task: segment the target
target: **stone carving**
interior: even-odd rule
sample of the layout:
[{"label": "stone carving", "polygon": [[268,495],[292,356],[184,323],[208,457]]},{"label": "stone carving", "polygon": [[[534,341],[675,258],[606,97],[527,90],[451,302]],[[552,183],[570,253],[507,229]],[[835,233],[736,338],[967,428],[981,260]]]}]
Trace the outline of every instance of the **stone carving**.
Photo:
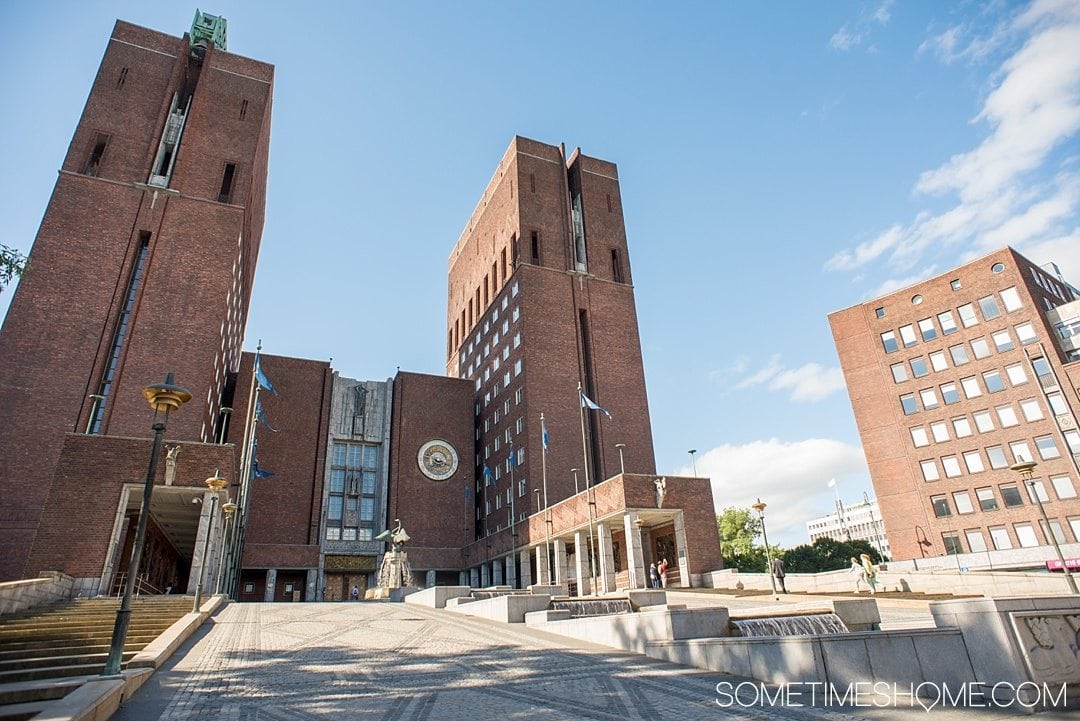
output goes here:
[{"label": "stone carving", "polygon": [[655,480],[654,483],[656,490],[656,502],[657,508],[661,508],[666,494],[666,477],[660,477]]},{"label": "stone carving", "polygon": [[165,485],[169,486],[173,485],[175,480],[177,459],[179,454],[182,449],[181,445],[177,444],[172,446],[167,447],[165,475]]},{"label": "stone carving", "polygon": [[1046,611],[1030,613],[1012,613],[1013,626],[1033,681],[1041,683],[1080,683],[1080,615],[1061,612]]},{"label": "stone carving", "polygon": [[392,544],[391,548],[384,556],[377,578],[376,598],[386,598],[389,590],[413,585],[412,573],[407,554],[404,550],[404,544],[411,539],[402,526],[399,519],[395,519],[396,527],[392,530],[388,529],[377,536],[375,540],[386,541]]}]

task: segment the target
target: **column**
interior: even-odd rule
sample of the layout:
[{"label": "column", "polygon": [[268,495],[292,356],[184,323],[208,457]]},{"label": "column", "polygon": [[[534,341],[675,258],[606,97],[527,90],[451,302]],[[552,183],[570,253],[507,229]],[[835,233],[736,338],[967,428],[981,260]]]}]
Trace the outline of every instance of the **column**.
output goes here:
[{"label": "column", "polygon": [[599,569],[598,569],[600,589],[602,593],[610,593],[616,590],[615,583],[615,572],[614,553],[610,526],[606,523],[598,523],[596,527],[598,538]]},{"label": "column", "polygon": [[205,596],[213,593],[213,589],[207,581],[208,577],[212,579],[210,558],[204,559],[203,551],[206,546],[207,556],[212,556],[213,552],[211,548],[205,544],[208,536],[213,544],[211,509],[211,492],[206,491],[201,498],[200,515],[193,553],[188,582],[188,593],[193,595],[199,580],[199,573],[203,572],[203,595]]},{"label": "column", "polygon": [[268,569],[266,572],[266,581],[264,597],[264,602],[273,602],[274,600],[275,587],[276,583],[276,569]]},{"label": "column", "polygon": [[467,571],[464,570],[459,572],[459,586],[468,586],[470,585]]},{"label": "column", "polygon": [[480,565],[480,586],[485,588],[491,585],[489,564],[485,563]]},{"label": "column", "polygon": [[469,586],[473,588],[478,588],[480,582],[478,568],[474,567],[469,570]]},{"label": "column", "polygon": [[562,539],[557,538],[553,540],[554,558],[555,584],[564,586],[564,591],[567,584],[569,572],[566,545]]},{"label": "column", "polygon": [[581,531],[576,531],[574,536],[575,550],[575,569],[578,585],[578,596],[584,596],[589,594],[590,575],[590,570],[588,560],[588,539],[587,534]]},{"label": "column", "polygon": [[518,563],[520,582],[520,588],[526,588],[532,584],[531,571],[531,553],[527,550],[523,550],[518,552]]},{"label": "column", "polygon": [[306,592],[304,600],[310,602],[319,600],[317,593],[317,583],[319,572],[317,568],[313,568],[306,571]]},{"label": "column", "polygon": [[643,563],[643,556],[641,532],[635,522],[639,519],[635,513],[626,513],[624,517],[624,529],[627,567],[629,574],[629,588],[634,589],[647,587],[648,579]]},{"label": "column", "polygon": [[503,563],[502,563],[501,559],[495,559],[491,561],[493,580],[493,585],[499,586],[504,585]]},{"label": "column", "polygon": [[426,574],[425,583],[425,588],[430,588],[436,585],[436,570],[428,570]]},{"label": "column", "polygon": [[684,518],[684,514],[681,510],[676,513],[673,521],[675,536],[677,560],[669,559],[669,564],[674,560],[678,565],[680,576],[680,587],[690,588],[691,584],[686,542],[686,536]]},{"label": "column", "polygon": [[515,554],[511,554],[504,558],[504,575],[506,580],[506,584],[513,588],[518,588],[518,580],[517,565],[515,561]]},{"label": "column", "polygon": [[547,545],[539,545],[535,549],[536,565],[535,583],[539,585],[546,585],[550,583],[549,574],[549,561],[546,553],[547,549]]}]

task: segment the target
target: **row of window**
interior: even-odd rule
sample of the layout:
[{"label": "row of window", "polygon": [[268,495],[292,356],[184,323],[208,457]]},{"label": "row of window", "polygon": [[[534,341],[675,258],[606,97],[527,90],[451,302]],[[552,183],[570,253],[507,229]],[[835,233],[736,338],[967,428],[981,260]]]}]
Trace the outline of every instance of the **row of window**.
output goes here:
[{"label": "row of window", "polygon": [[[991,485],[974,489],[975,496],[974,502],[968,490],[952,492],[952,506],[947,494],[936,495],[929,498],[936,517],[941,518],[952,516],[954,507],[958,515],[975,514],[975,503],[978,503],[979,509],[984,512],[998,510],[999,506],[997,498]],[[1021,490],[1016,483],[1006,483],[998,487],[1003,506],[1007,508],[1024,506]],[[1067,475],[1049,477],[1058,500],[1064,500],[1078,497],[1071,478]],[[1052,501],[1042,480],[1034,480],[1025,484],[1029,503],[1041,502],[1046,503]]]},{"label": "row of window", "polygon": [[[1011,525],[1019,547],[1034,547],[1040,545],[1032,523],[1028,522],[1019,522]],[[1006,525],[987,527],[994,550],[1006,550],[1014,547]],[[990,551],[981,528],[963,530],[963,536],[967,543],[968,551],[972,553]],[[1047,545],[1051,534],[1060,545],[1068,542],[1060,522],[1055,519],[1051,519],[1048,527],[1045,521],[1040,520],[1038,524]],[[943,532],[942,539],[947,555],[961,554],[965,552],[960,532]],[[1068,522],[1074,539],[1080,540],[1080,517],[1069,517]]]},{"label": "row of window", "polygon": [[[983,372],[977,376],[971,376],[960,379],[958,387],[956,382],[949,382],[939,386],[922,389],[917,393],[906,393],[899,397],[901,406],[905,415],[912,415],[922,410],[927,411],[935,409],[944,404],[949,405],[960,401],[960,389],[966,399],[973,399],[982,396],[983,392],[979,382],[980,376],[987,392],[991,394],[1003,391],[1007,388],[1001,371],[997,369],[992,369]],[[1004,367],[1005,374],[1013,388],[1025,384],[1029,380],[1023,362]]]},{"label": "row of window", "polygon": [[[971,414],[970,420],[967,415],[956,416],[947,421],[943,419],[929,423],[929,434],[926,425],[913,426],[909,430],[914,447],[918,448],[930,445],[931,440],[937,443],[948,442],[954,438],[959,439],[974,435],[973,426],[980,433],[987,433],[996,430],[991,409],[982,409]],[[1016,427],[1020,422],[1013,406],[1010,402],[993,409],[1001,428]],[[1035,397],[1019,401],[1022,414],[1027,422],[1035,422],[1044,418],[1043,410]],[[1046,395],[1053,415],[1066,415],[1068,410],[1061,392],[1053,392]],[[1066,431],[1065,435],[1070,447],[1074,445],[1071,436],[1077,435],[1077,431]],[[951,425],[952,435],[949,430]]]},{"label": "row of window", "polygon": [[[519,284],[516,280],[511,286],[509,294],[505,294],[495,305],[489,318],[484,318],[482,326],[479,324],[479,317],[475,325],[476,333],[459,357],[459,366],[463,367],[475,350],[479,352],[481,348],[481,340],[493,328],[498,328],[498,323],[500,316],[500,312],[504,313],[508,311],[510,300],[519,295]],[[520,309],[516,307],[511,313],[514,322],[520,317]],[[508,321],[504,318],[501,331],[505,335],[508,331]],[[479,353],[473,363],[476,367],[480,367],[480,356]]]},{"label": "row of window", "polygon": [[[1016,348],[1009,330],[1005,328],[992,334],[989,342],[985,336],[970,340],[970,353],[968,344],[961,343],[929,354],[929,366],[926,357],[920,356],[915,357],[906,362],[891,364],[890,369],[895,383],[901,383],[913,378],[922,378],[932,372],[940,372],[950,369],[949,360],[951,356],[953,367],[959,367],[975,360],[980,360],[992,356],[991,341],[996,352],[1001,353]],[[1015,332],[1021,346],[1037,341],[1037,336],[1031,322],[1026,322],[1015,326]]]},{"label": "row of window", "polygon": [[[958,330],[955,318],[951,309],[936,315],[936,326],[934,317],[928,317],[920,320],[915,324],[902,325],[897,331],[887,331],[880,334],[880,339],[887,354],[917,345],[921,341],[928,342],[939,337],[939,327],[941,336],[952,334]],[[978,300],[977,304],[984,320],[989,321],[1002,316],[1002,310],[993,294],[992,294]],[[1001,302],[1006,314],[1022,308],[1022,303],[1015,286],[1000,291]],[[956,312],[964,328],[972,327],[980,322],[975,310],[976,303],[968,303],[957,307]]]},{"label": "row of window", "polygon": [[[998,470],[1008,468],[1013,464],[1030,461],[1034,459],[1027,440],[1009,442],[1009,451],[1014,459],[1011,464],[1007,458],[1004,445],[991,446],[982,450],[976,449],[929,459],[919,460],[923,479],[928,482],[940,480],[942,471],[947,478],[955,478],[964,474],[959,461],[962,457],[967,474],[976,474],[985,471],[988,465],[990,469]],[[1034,442],[1040,458],[1045,461],[1060,457],[1061,453],[1053,436],[1048,435],[1035,438]],[[1072,432],[1067,438],[1072,453],[1080,453],[1080,433]]]},{"label": "row of window", "polygon": [[1037,268],[1031,267],[1031,274],[1038,285],[1048,292],[1056,296],[1065,303],[1075,299],[1074,294],[1067,288],[1062,288],[1059,284],[1043,274]]},{"label": "row of window", "polygon": [[377,476],[379,461],[379,449],[377,445],[343,442],[334,442],[331,453],[330,487],[327,501],[326,540],[371,540],[375,523]]}]

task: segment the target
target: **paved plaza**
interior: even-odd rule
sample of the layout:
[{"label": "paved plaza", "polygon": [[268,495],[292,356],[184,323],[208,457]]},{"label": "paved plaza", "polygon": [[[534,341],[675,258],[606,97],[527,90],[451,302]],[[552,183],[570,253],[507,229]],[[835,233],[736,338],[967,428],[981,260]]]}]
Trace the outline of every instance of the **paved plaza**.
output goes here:
[{"label": "paved plaza", "polygon": [[[308,604],[231,604],[217,614],[113,717],[117,721],[193,719],[236,720],[378,719],[388,721],[516,719],[594,719],[601,721],[722,718],[835,720],[855,718],[886,719],[929,715],[921,710],[718,706],[716,683],[740,679],[650,660],[644,657],[578,643],[516,625],[508,626],[445,611],[400,604],[359,602]],[[1001,718],[1020,714],[983,711],[935,711],[928,714],[941,718]],[[1041,714],[1038,719],[1055,718],[1057,714]]]}]

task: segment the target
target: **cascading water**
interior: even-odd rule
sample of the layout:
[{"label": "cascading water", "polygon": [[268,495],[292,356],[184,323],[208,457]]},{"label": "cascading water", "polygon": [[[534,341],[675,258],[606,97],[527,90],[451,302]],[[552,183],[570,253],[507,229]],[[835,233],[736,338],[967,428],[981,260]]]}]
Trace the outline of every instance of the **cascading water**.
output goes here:
[{"label": "cascading water", "polygon": [[569,610],[572,617],[582,617],[633,613],[633,609],[628,599],[591,599],[587,600],[562,600],[552,601],[551,606],[552,610]]},{"label": "cascading water", "polygon": [[746,637],[781,636],[796,636],[845,633],[849,630],[835,613],[814,614],[746,619],[732,619],[731,624],[739,631],[739,635]]}]

